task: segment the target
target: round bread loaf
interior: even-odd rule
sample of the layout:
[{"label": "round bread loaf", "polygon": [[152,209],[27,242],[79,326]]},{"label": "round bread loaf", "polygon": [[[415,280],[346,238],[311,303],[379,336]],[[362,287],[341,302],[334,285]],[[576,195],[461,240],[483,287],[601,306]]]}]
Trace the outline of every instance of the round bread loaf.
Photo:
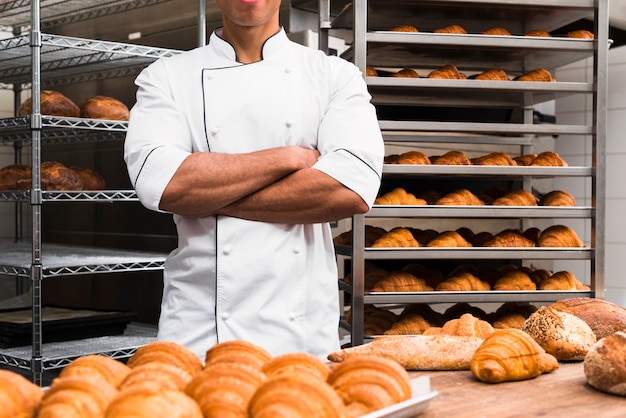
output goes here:
[{"label": "round bread loaf", "polygon": [[556,302],[550,306],[554,309],[572,314],[582,319],[588,324],[595,334],[598,340],[619,331],[626,331],[626,309],[618,305],[602,299],[584,297],[564,299]]},{"label": "round bread loaf", "polygon": [[114,98],[100,95],[86,99],[80,106],[80,116],[84,118],[113,120],[128,121],[130,117],[129,110],[125,104]]},{"label": "round bread loaf", "polygon": [[30,177],[30,167],[26,165],[19,165],[15,164],[4,167],[0,170],[0,190],[16,190],[18,181]]},{"label": "round bread loaf", "polygon": [[588,383],[593,387],[601,391],[621,396],[626,396],[626,333],[619,331],[611,335],[601,339],[595,344],[586,356],[584,360],[584,372]]},{"label": "round bread loaf", "polygon": [[83,183],[83,190],[102,190],[106,188],[106,183],[104,179],[100,174],[95,171],[85,167],[71,166],[70,168],[79,175]]},{"label": "round bread loaf", "polygon": [[[67,117],[80,117],[80,109],[73,101],[59,92],[50,90],[43,90],[40,94],[40,113],[44,115]],[[19,106],[18,115],[22,116],[31,114],[32,110],[32,98],[28,98]]]},{"label": "round bread loaf", "polygon": [[[71,169],[58,162],[43,162],[40,167],[40,181],[42,190],[51,191],[63,190],[76,191],[83,189],[83,183],[79,175]],[[28,170],[28,175],[17,181],[17,189],[22,190],[27,190],[32,187],[31,174],[30,166]]]}]

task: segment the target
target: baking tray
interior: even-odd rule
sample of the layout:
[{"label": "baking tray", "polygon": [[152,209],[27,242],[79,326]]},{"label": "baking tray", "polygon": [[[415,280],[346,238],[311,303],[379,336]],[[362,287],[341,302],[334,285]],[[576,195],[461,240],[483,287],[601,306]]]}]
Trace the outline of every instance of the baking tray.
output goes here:
[{"label": "baking tray", "polygon": [[[55,306],[44,306],[41,313],[42,321],[42,342],[46,343],[122,334],[128,324],[137,315],[132,312],[126,312],[67,308]],[[26,308],[0,310],[0,348],[6,348],[23,346],[32,344],[32,311],[30,307]]]},{"label": "baking tray", "polygon": [[400,402],[390,406],[361,416],[360,418],[407,418],[414,417],[422,413],[428,406],[431,400],[437,396],[438,392],[430,387],[430,380],[428,376],[424,376],[415,378],[410,381],[412,392],[412,397],[405,401]]}]

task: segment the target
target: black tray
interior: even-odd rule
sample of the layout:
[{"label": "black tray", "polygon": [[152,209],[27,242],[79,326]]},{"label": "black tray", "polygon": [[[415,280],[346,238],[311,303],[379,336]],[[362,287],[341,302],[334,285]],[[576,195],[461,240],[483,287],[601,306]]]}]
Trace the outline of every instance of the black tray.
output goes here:
[{"label": "black tray", "polygon": [[[44,306],[42,310],[42,341],[46,343],[122,334],[128,324],[137,315],[132,312],[124,312],[68,308],[53,306]],[[30,307],[17,309],[0,310],[0,348],[7,348],[30,345],[32,341],[32,312]]]}]

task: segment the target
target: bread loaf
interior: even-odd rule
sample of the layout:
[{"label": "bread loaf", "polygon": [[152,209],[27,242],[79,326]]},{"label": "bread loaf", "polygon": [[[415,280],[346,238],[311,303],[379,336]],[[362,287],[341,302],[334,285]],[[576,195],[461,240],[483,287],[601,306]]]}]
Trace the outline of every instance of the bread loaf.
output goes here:
[{"label": "bread loaf", "polygon": [[[53,191],[63,190],[72,191],[83,190],[83,182],[79,175],[71,169],[61,163],[52,161],[47,161],[40,164],[40,184],[42,190]],[[31,168],[28,166],[28,175],[17,181],[17,188],[20,190],[29,190],[32,186]]]},{"label": "bread loaf", "polygon": [[[80,117],[80,109],[73,101],[61,93],[56,91],[48,90],[42,90],[40,94],[40,113],[43,115],[66,117]],[[20,106],[18,110],[18,115],[22,116],[32,114],[32,98],[27,98]]]},{"label": "bread loaf", "polygon": [[550,305],[553,309],[575,315],[586,322],[594,332],[598,340],[619,331],[626,331],[626,309],[618,305],[608,301],[595,298],[581,297],[579,298],[569,298],[558,301]]},{"label": "bread loaf", "polygon": [[26,165],[22,165],[14,164],[15,165],[4,166],[0,171],[0,190],[15,190],[18,188],[17,185],[19,181],[29,181],[31,174],[30,167]]},{"label": "bread loaf", "polygon": [[600,339],[591,349],[584,359],[584,371],[587,382],[593,387],[601,391],[621,396],[626,396],[626,333],[619,330],[618,332]]},{"label": "bread loaf", "polygon": [[100,174],[90,168],[75,166],[68,167],[75,172],[81,178],[82,182],[83,190],[104,190],[106,187],[106,183],[104,179]]},{"label": "bread loaf", "polygon": [[84,118],[97,119],[111,120],[128,121],[130,117],[129,109],[120,101],[114,98],[106,96],[95,96],[85,100],[80,106],[80,116]]}]

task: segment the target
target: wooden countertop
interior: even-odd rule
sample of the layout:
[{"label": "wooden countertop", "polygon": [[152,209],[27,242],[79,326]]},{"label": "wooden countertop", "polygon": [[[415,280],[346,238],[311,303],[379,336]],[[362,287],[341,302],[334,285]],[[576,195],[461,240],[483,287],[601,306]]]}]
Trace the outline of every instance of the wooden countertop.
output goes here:
[{"label": "wooden countertop", "polygon": [[559,370],[525,381],[490,384],[481,382],[474,378],[470,371],[410,372],[412,377],[428,375],[433,389],[438,391],[438,396],[432,400],[419,418],[473,418],[538,417],[599,418],[626,417],[626,398],[607,394],[596,390],[586,383],[582,362],[559,364]]}]

